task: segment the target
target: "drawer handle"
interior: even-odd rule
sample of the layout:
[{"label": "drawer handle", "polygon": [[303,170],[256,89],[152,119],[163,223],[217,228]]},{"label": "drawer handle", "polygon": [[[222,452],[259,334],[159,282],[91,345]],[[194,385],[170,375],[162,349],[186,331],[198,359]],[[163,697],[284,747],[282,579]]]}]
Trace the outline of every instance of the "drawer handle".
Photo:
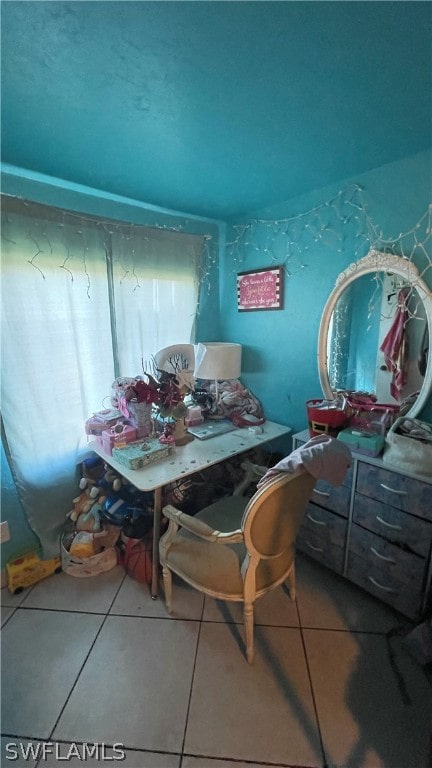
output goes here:
[{"label": "drawer handle", "polygon": [[388,527],[395,530],[402,530],[402,526],[394,524],[389,523],[384,520],[379,516],[377,514],[376,518],[379,522]]},{"label": "drawer handle", "polygon": [[368,576],[368,578],[374,585],[375,586],[380,589],[387,592],[394,592],[394,589],[390,588],[391,587],[386,587],[375,580],[372,576]]},{"label": "drawer handle", "polygon": [[326,526],[327,524],[326,522],[315,519],[312,515],[308,513],[307,516],[308,519],[315,524],[318,525]]},{"label": "drawer handle", "polygon": [[385,556],[380,553],[372,546],[371,545],[370,549],[372,553],[382,560],[393,564],[396,562],[393,558]]},{"label": "drawer handle", "polygon": [[318,489],[315,488],[312,492],[316,494],[327,498],[331,497],[329,492],[322,491]]},{"label": "drawer handle", "polygon": [[387,491],[403,496],[407,495],[407,491],[399,490],[392,488],[383,483],[380,483],[381,487]]},{"label": "drawer handle", "polygon": [[306,541],[307,546],[313,550],[319,552],[324,552],[324,549],[319,547],[315,546],[308,541]]}]

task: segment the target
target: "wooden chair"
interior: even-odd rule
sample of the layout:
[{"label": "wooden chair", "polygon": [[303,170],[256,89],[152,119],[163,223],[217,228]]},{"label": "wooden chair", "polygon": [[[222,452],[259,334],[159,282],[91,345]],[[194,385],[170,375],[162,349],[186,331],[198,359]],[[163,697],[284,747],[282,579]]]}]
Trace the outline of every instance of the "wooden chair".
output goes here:
[{"label": "wooden chair", "polygon": [[[167,612],[172,612],[172,573],[176,574],[188,584],[207,595],[217,599],[242,602],[243,608],[247,661],[253,663],[254,601],[286,581],[291,599],[295,599],[295,539],[316,479],[302,469],[292,474],[285,473],[273,478],[256,491],[250,500],[237,492],[212,504],[193,516],[183,513],[171,505],[164,507],[163,513],[169,520],[168,530],[160,539],[160,560],[162,567]],[[250,483],[251,470],[260,469],[248,462],[249,481],[242,482],[241,489]]]}]

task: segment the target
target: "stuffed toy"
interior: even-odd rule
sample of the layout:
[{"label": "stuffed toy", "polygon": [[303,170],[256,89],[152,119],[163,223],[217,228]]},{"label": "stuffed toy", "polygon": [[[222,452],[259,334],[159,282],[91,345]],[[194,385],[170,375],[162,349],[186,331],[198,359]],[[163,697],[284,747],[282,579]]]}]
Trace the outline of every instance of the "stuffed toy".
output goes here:
[{"label": "stuffed toy", "polygon": [[84,514],[85,516],[89,512],[95,503],[96,499],[90,493],[90,489],[85,489],[80,495],[73,500],[74,508],[69,512],[67,516],[74,522],[76,522],[80,515]]},{"label": "stuffed toy", "polygon": [[111,489],[117,492],[122,488],[122,486],[129,482],[107,464],[104,464],[104,474],[101,485],[104,484],[107,489]]},{"label": "stuffed toy", "polygon": [[95,484],[103,476],[104,470],[104,464],[103,460],[99,457],[92,457],[84,460],[81,464],[81,471],[83,480],[88,480],[90,484]]},{"label": "stuffed toy", "polygon": [[93,556],[95,553],[94,549],[93,534],[85,531],[80,531],[75,536],[71,543],[69,552],[71,556],[84,559]]},{"label": "stuffed toy", "polygon": [[93,549],[95,554],[103,551],[108,548],[114,547],[117,542],[120,535],[120,527],[105,523],[101,531],[93,533]]},{"label": "stuffed toy", "polygon": [[105,497],[109,495],[112,491],[118,492],[124,485],[128,485],[128,481],[108,465],[106,463],[101,465],[102,471],[98,478],[92,477],[85,475],[82,478],[79,484],[80,490],[88,490],[90,496],[95,499],[101,500],[100,493]]},{"label": "stuffed toy", "polygon": [[105,497],[103,497],[91,506],[88,512],[79,515],[76,521],[76,531],[84,531],[92,533],[97,532],[101,530],[101,520],[100,516],[103,509],[103,504],[105,500]]}]

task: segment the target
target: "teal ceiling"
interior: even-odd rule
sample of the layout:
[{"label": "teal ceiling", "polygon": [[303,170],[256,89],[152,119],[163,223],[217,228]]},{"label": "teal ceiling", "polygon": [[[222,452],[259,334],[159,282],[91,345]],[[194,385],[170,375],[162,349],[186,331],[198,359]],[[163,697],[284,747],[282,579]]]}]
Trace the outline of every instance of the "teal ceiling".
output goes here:
[{"label": "teal ceiling", "polygon": [[431,2],[215,2],[202,0],[198,2],[26,2],[5,0],[2,4],[2,162],[156,205],[215,218],[228,219],[327,185],[424,150],[431,145]]}]

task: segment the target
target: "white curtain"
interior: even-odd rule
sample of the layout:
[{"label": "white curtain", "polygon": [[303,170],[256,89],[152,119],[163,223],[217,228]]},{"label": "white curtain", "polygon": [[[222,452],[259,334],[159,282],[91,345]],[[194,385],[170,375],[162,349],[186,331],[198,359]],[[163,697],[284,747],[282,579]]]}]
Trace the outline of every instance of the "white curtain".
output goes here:
[{"label": "white curtain", "polygon": [[[45,558],[58,553],[58,538],[74,496],[78,494],[76,467],[88,448],[83,424],[89,415],[108,404],[112,383],[116,375],[136,375],[142,371],[141,358],[148,359],[162,346],[191,341],[198,291],[197,269],[202,238],[161,231],[135,228],[132,242],[127,229],[107,225],[34,204],[4,197],[2,236],[2,350],[2,414],[9,458],[19,494],[30,525],[40,539]],[[147,246],[154,238],[156,246]],[[165,240],[170,246],[164,251]]]},{"label": "white curtain", "polygon": [[119,366],[123,375],[135,376],[142,373],[142,359],[147,366],[153,356],[159,349],[172,344],[193,342],[195,316],[198,294],[198,281],[200,257],[203,241],[201,237],[163,230],[135,228],[132,232],[117,232],[112,234],[113,268],[113,282]]}]

